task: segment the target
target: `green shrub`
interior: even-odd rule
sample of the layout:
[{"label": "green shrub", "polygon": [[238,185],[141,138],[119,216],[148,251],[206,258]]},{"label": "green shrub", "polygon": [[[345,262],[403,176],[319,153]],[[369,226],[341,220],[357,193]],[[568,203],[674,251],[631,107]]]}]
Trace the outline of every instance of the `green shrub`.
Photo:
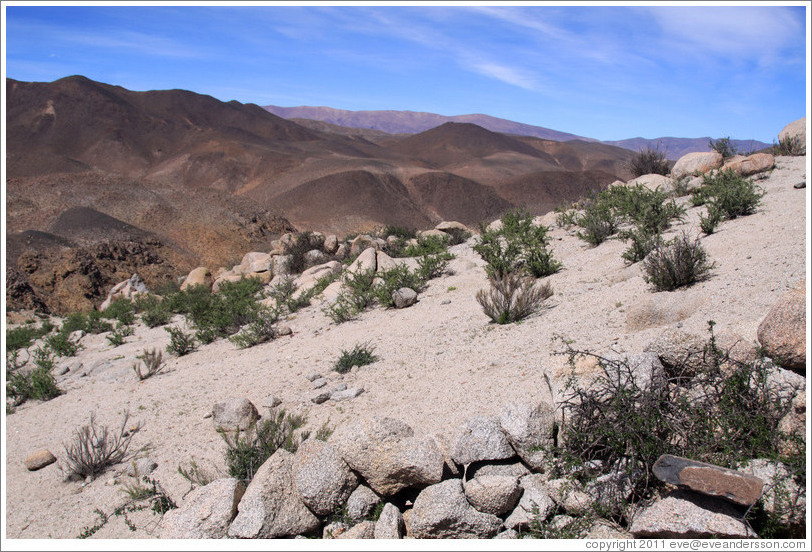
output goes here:
[{"label": "green shrub", "polygon": [[568,229],[577,224],[576,220],[577,218],[577,210],[573,208],[566,208],[556,207],[555,212],[557,213],[556,218],[556,224],[560,227]]},{"label": "green shrub", "polygon": [[805,143],[797,136],[788,136],[783,139],[780,139],[778,143],[772,146],[772,154],[778,156],[800,156],[804,155],[806,150]]},{"label": "green shrub", "polygon": [[205,344],[208,337],[227,337],[239,331],[241,327],[255,320],[260,309],[259,299],[257,295],[263,286],[258,278],[244,278],[234,282],[223,282],[218,292],[206,296],[198,295],[188,315],[192,323],[199,330],[198,339]]},{"label": "green shrub", "polygon": [[706,253],[698,239],[692,240],[684,232],[683,234],[667,242],[657,245],[642,262],[643,277],[646,282],[652,284],[656,291],[669,291],[707,279],[714,264],[708,262]]},{"label": "green shrub", "polygon": [[47,336],[44,340],[46,345],[57,355],[63,357],[74,357],[80,348],[79,344],[71,340],[68,335],[60,332]]},{"label": "green shrub", "polygon": [[376,273],[376,277],[382,281],[377,285],[373,287],[373,292],[375,297],[380,304],[385,307],[390,307],[394,306],[394,301],[392,298],[392,293],[401,288],[409,288],[415,291],[419,291],[425,286],[425,281],[421,276],[419,271],[412,271],[404,264],[399,264],[389,270]]},{"label": "green shrub", "polygon": [[737,148],[731,141],[730,136],[716,140],[710,139],[708,145],[710,149],[717,152],[722,155],[723,159],[727,159],[736,155],[739,153]]},{"label": "green shrub", "polygon": [[394,236],[402,240],[417,239],[417,232],[415,229],[392,225],[386,225],[379,234],[385,239],[390,236]]},{"label": "green shrub", "polygon": [[699,219],[700,229],[707,235],[712,234],[721,220],[721,213],[714,203],[707,206],[707,211],[706,215],[700,214]]},{"label": "green shrub", "polygon": [[83,331],[88,334],[99,334],[113,330],[113,325],[103,319],[102,313],[98,311],[90,311],[88,312],[81,312],[71,313],[65,320],[59,332],[68,335],[75,331]]},{"label": "green shrub", "polygon": [[220,432],[227,445],[225,454],[228,474],[247,483],[251,481],[259,467],[275,452],[281,448],[295,454],[299,444],[310,436],[308,432],[296,432],[305,425],[306,420],[305,416],[287,414],[285,410],[271,411],[269,415],[243,433],[238,431],[234,436],[225,431]]},{"label": "green shrub", "polygon": [[135,362],[132,367],[139,380],[142,381],[159,373],[165,368],[161,352],[154,349],[150,351],[145,349],[142,354],[137,356],[136,358],[142,361],[145,371],[142,372],[141,363]]},{"label": "green shrub", "polygon": [[44,347],[37,347],[31,354],[31,356],[35,365],[45,370],[50,371],[54,368],[55,360],[52,350],[47,345]]},{"label": "green shrub", "polygon": [[171,326],[164,329],[170,334],[170,342],[166,348],[167,352],[180,357],[195,351],[197,347],[194,336],[184,333],[180,328]]},{"label": "green shrub", "polygon": [[369,344],[356,344],[351,351],[342,350],[339,358],[333,366],[333,370],[339,373],[343,374],[350,371],[353,366],[363,366],[371,364],[380,359],[374,353],[374,347],[370,347]]},{"label": "green shrub", "polygon": [[705,201],[711,203],[725,219],[732,219],[754,213],[764,194],[751,180],[743,177],[732,170],[728,169],[717,173],[712,176],[706,175],[703,179],[706,197]]},{"label": "green shrub", "polygon": [[547,281],[540,285],[536,285],[536,281],[531,277],[525,276],[517,272],[509,272],[497,277],[493,276],[489,278],[490,287],[488,290],[482,289],[477,293],[476,298],[486,315],[495,323],[502,324],[516,322],[529,316],[537,311],[543,302],[553,294],[552,290]]},{"label": "green shrub", "polygon": [[154,295],[145,295],[138,298],[136,302],[136,309],[140,312],[141,320],[147,327],[152,328],[165,325],[169,323],[173,315],[168,303],[164,302],[164,300]]},{"label": "green shrub", "polygon": [[135,320],[135,306],[131,300],[121,297],[119,297],[112,301],[105,311],[100,312],[102,317],[108,319],[115,319],[125,325],[133,324]]},{"label": "green shrub", "polygon": [[229,337],[229,340],[241,349],[251,347],[271,340],[276,337],[276,332],[274,325],[278,319],[278,311],[266,307],[262,307],[254,314],[254,319],[250,322],[239,332]]},{"label": "green shrub", "polygon": [[132,327],[128,325],[125,325],[119,322],[116,327],[107,337],[108,342],[115,347],[125,344],[125,338],[133,334],[134,332]]},{"label": "green shrub", "polygon": [[433,255],[423,255],[418,260],[418,266],[417,273],[419,277],[423,282],[440,277],[445,273],[448,267],[448,262],[455,257],[449,253],[442,253]]},{"label": "green shrub", "polygon": [[596,201],[590,204],[585,208],[583,213],[576,219],[577,225],[583,229],[583,231],[579,230],[576,234],[579,238],[594,246],[598,246],[614,234],[618,228],[618,220],[608,205]]},{"label": "green shrub", "polygon": [[6,395],[11,399],[14,406],[17,406],[30,399],[45,401],[52,399],[62,394],[50,369],[42,366],[39,366],[26,374],[19,372],[7,373]]},{"label": "green shrub", "polygon": [[431,255],[440,254],[446,251],[450,242],[450,237],[446,235],[442,237],[430,235],[418,237],[417,244],[410,245],[405,248],[400,256],[407,257],[420,257],[426,255]]},{"label": "green shrub", "polygon": [[659,146],[655,148],[648,147],[641,150],[630,159],[627,165],[628,169],[635,178],[643,175],[652,174],[656,174],[665,175],[669,173],[669,164],[664,151],[660,151]]},{"label": "green shrub", "polygon": [[6,328],[6,353],[29,347],[35,340],[53,331],[54,326],[49,320],[45,320],[39,328],[29,324],[11,329]]},{"label": "green shrub", "polygon": [[532,214],[522,210],[506,212],[501,219],[502,227],[498,230],[490,230],[482,224],[480,228],[480,240],[473,248],[486,263],[486,272],[489,277],[499,278],[508,273],[520,271],[537,278],[553,274],[561,268],[561,263],[554,260],[548,248],[549,244],[548,227],[534,225]]},{"label": "green shrub", "polygon": [[630,265],[642,261],[656,246],[661,240],[660,233],[653,233],[638,227],[632,229],[618,232],[618,238],[622,240],[631,242],[629,248],[624,251],[621,256]]}]

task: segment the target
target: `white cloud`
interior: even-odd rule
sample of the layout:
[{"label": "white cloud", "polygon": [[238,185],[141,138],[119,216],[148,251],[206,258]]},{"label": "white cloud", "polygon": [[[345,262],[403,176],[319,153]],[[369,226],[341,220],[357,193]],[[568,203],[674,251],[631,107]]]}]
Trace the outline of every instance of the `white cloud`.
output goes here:
[{"label": "white cloud", "polygon": [[528,90],[537,91],[538,87],[534,78],[526,72],[519,69],[496,63],[484,61],[465,64],[472,70],[480,74],[500,81],[515,86]]}]

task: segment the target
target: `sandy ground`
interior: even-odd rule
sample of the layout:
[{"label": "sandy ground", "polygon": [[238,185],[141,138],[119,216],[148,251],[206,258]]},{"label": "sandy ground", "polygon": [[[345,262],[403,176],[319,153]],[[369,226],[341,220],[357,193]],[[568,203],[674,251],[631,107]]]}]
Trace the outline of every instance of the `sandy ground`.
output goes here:
[{"label": "sandy ground", "polygon": [[[461,422],[473,415],[498,414],[502,404],[515,400],[551,400],[544,374],[557,386],[567,367],[556,335],[573,341],[576,347],[597,352],[638,352],[670,325],[679,324],[686,331],[705,337],[708,319],[716,321],[716,331],[738,335],[747,343],[754,343],[759,322],[779,297],[805,277],[808,190],[792,188],[806,179],[805,158],[778,158],[776,171],[760,183],[767,192],[756,214],[722,223],[715,234],[700,239],[716,266],[710,279],[679,291],[654,293],[644,281],[638,264],[627,268],[620,256],[626,245],[612,240],[594,249],[575,236],[573,231],[555,227],[551,233],[555,258],[563,262],[563,270],[549,278],[555,293],[546,309],[521,323],[502,326],[491,324],[474,297],[486,284],[482,261],[468,243],[453,247],[452,274],[433,280],[414,306],[403,310],[372,309],[356,320],[335,326],[317,304],[299,311],[287,321],[294,334],[244,351],[223,339],[182,358],[169,357],[167,372],[139,383],[130,366],[144,348],[164,348],[169,341],[167,331],[140,326],[126,344],[113,349],[103,335],[83,337],[80,356],[60,362],[75,367],[58,381],[65,394],[49,402],[28,402],[5,416],[5,531],[8,539],[76,538],[84,528],[97,522],[96,507],[108,513],[126,500],[116,466],[91,483],[65,482],[58,462],[36,472],[27,471],[22,461],[32,452],[46,447],[61,459],[77,427],[87,423],[93,411],[99,424],[117,426],[126,410],[142,426],[132,443],[159,466],[152,474],[179,504],[190,486],[176,470],[193,459],[206,470],[224,472],[224,444],[207,415],[215,403],[231,397],[247,397],[263,412],[267,397],[278,396],[289,411],[306,412],[311,429],[327,421],[332,427],[369,416],[391,416],[409,423],[417,434],[440,434],[450,440]],[[312,385],[305,376],[315,371],[327,375],[342,351],[365,341],[374,347],[380,361],[342,376],[332,373],[332,382],[364,387],[365,392],[354,400],[311,404]],[[156,538],[160,532],[157,518],[147,511],[130,516],[139,529],[131,533],[121,518],[113,518],[94,538]],[[674,226],[671,233],[685,231],[698,236],[698,216],[705,208],[689,208],[685,222]],[[666,313],[660,321],[640,315],[641,310]]]}]

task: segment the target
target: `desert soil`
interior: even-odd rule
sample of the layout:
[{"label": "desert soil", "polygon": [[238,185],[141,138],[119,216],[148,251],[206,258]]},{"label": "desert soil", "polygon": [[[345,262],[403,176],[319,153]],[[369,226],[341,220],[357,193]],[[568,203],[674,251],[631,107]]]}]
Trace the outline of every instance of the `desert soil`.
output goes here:
[{"label": "desert soil", "polygon": [[[95,508],[108,513],[125,502],[123,464],[114,467],[92,482],[65,482],[59,462],[32,473],[22,463],[28,454],[46,447],[62,460],[64,447],[94,412],[98,423],[117,428],[126,410],[141,426],[132,445],[159,465],[152,475],[178,504],[190,487],[176,469],[192,460],[207,471],[224,473],[224,443],[207,416],[214,404],[231,397],[248,397],[263,413],[269,396],[277,396],[288,411],[306,413],[312,430],[326,422],[333,427],[374,416],[390,416],[409,423],[418,435],[437,434],[451,441],[459,424],[473,415],[498,415],[501,405],[513,400],[553,401],[544,374],[548,376],[557,395],[569,370],[558,337],[574,341],[574,347],[599,353],[639,352],[670,325],[706,338],[708,320],[716,321],[715,332],[738,336],[746,345],[755,343],[758,325],[773,303],[806,276],[808,190],[792,188],[806,179],[806,158],[780,157],[773,173],[758,182],[767,191],[756,214],[721,223],[715,234],[700,239],[715,267],[709,280],[672,292],[653,292],[643,278],[639,264],[626,267],[620,255],[627,246],[615,239],[593,248],[575,236],[575,230],[554,227],[550,233],[555,258],[563,262],[563,270],[548,279],[555,292],[545,309],[520,323],[501,326],[490,323],[474,296],[486,283],[483,264],[469,242],[452,248],[451,274],[432,281],[414,306],[401,310],[371,309],[355,320],[336,326],[315,304],[298,312],[287,321],[294,334],[242,351],[223,339],[181,358],[168,357],[168,371],[139,383],[130,366],[145,348],[165,349],[170,337],[164,329],[139,326],[124,346],[110,347],[104,335],[84,336],[79,356],[59,362],[73,369],[58,379],[64,394],[48,402],[27,402],[5,417],[5,512],[8,539],[73,538],[98,521]],[[147,511],[130,515],[139,529],[132,533],[121,518],[113,517],[93,538],[155,538],[161,533],[157,518]],[[315,372],[331,376],[330,385],[362,386],[366,392],[352,400],[315,405],[308,400],[314,392],[307,375]],[[330,370],[340,353],[359,343],[370,343],[381,360],[341,376]],[[698,217],[705,209],[688,206],[687,217],[669,232],[699,236]]]}]

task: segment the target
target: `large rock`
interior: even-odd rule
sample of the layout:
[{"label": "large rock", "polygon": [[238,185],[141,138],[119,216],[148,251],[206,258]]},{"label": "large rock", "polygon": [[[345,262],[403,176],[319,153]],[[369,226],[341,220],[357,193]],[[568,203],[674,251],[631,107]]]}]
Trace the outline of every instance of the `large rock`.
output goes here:
[{"label": "large rock", "polygon": [[189,272],[180,287],[182,291],[194,286],[204,286],[210,289],[213,283],[213,278],[211,273],[207,267],[198,267]]},{"label": "large rock", "polygon": [[398,263],[390,256],[382,251],[377,251],[376,260],[376,268],[377,272],[384,272],[392,270],[398,267]]},{"label": "large rock", "polygon": [[372,521],[367,520],[359,523],[336,536],[337,539],[373,539],[376,523]]},{"label": "large rock", "polygon": [[358,484],[358,478],[341,458],[334,446],[323,441],[314,439],[308,439],[301,444],[295,454],[293,464],[294,481],[299,495],[306,506],[317,515],[324,516],[331,514],[342,504],[346,501]]},{"label": "large rock", "polygon": [[258,469],[239,504],[238,513],[228,531],[228,535],[233,538],[276,538],[311,533],[320,526],[319,520],[307,507],[300,498],[295,485],[292,470],[294,455],[280,448]]},{"label": "large rock", "polygon": [[803,486],[798,485],[793,476],[784,464],[766,459],[754,459],[739,468],[741,472],[753,475],[764,482],[764,493],[762,500],[765,512],[775,516],[783,524],[791,526],[803,526],[806,518],[806,493]]},{"label": "large rock", "polygon": [[508,403],[503,406],[500,413],[500,425],[509,443],[522,460],[535,471],[543,471],[548,453],[553,447],[553,434],[556,421],[554,408],[550,404],[540,403],[533,405],[526,403]]},{"label": "large rock", "polygon": [[748,176],[773,169],[775,165],[775,160],[773,154],[763,153],[758,153],[735,160],[730,160],[723,165],[723,170],[730,169],[743,176]]},{"label": "large rock", "polygon": [[377,250],[373,247],[369,247],[362,252],[347,268],[347,272],[354,273],[354,274],[363,273],[370,271],[375,272],[377,269]]},{"label": "large rock", "polygon": [[515,507],[523,491],[518,482],[518,477],[490,475],[473,478],[464,485],[465,495],[471,505],[479,511],[498,516],[506,513]]},{"label": "large rock", "polygon": [[339,244],[337,236],[333,234],[326,236],[324,241],[323,248],[326,254],[333,254],[337,251]]},{"label": "large rock", "polygon": [[179,508],[170,510],[163,515],[160,539],[218,539],[225,538],[230,524],[237,514],[237,507],[245,491],[245,484],[236,478],[221,478],[194,490],[187,496]]},{"label": "large rock", "polygon": [[434,439],[428,438],[419,439],[415,438],[411,427],[401,421],[390,418],[375,418],[365,421],[340,427],[333,435],[332,442],[336,444],[340,454],[346,463],[363,477],[374,491],[385,496],[389,496],[407,487],[421,487],[439,482],[442,477],[444,461],[443,456]]},{"label": "large rock", "polygon": [[292,255],[285,255],[277,255],[272,257],[271,270],[274,275],[279,276],[285,276],[291,274],[291,270],[290,268],[293,256]]},{"label": "large rock", "polygon": [[801,150],[800,153],[805,153],[806,149],[806,118],[804,117],[785,126],[778,136],[780,142],[791,138],[798,140],[799,145]]},{"label": "large rock", "polygon": [[756,536],[749,527],[741,521],[742,513],[728,502],[686,491],[677,490],[648,507],[641,510],[634,516],[629,531],[637,538],[755,538]]},{"label": "large rock", "polygon": [[268,253],[260,252],[250,252],[245,254],[239,266],[239,270],[244,274],[247,274],[265,272],[271,270],[272,258]]},{"label": "large rock", "polygon": [[759,326],[757,336],[765,354],[782,366],[806,375],[806,322],[805,279],[779,299],[779,300],[770,310]]},{"label": "large rock", "polygon": [[132,300],[142,294],[148,293],[148,289],[136,272],[130,278],[115,285],[108,294],[106,299],[100,306],[101,311],[106,310],[113,301],[120,298]]},{"label": "large rock", "polygon": [[248,399],[242,398],[232,398],[215,404],[212,411],[212,416],[215,428],[223,431],[232,432],[239,430],[244,431],[248,429],[258,420],[259,416],[257,409]]},{"label": "large rock", "polygon": [[455,443],[451,453],[452,460],[459,464],[464,465],[483,460],[500,460],[513,457],[517,454],[510,445],[498,419],[493,416],[477,416],[467,419],[458,430]]},{"label": "large rock", "polygon": [[461,243],[466,237],[471,235],[471,230],[465,225],[456,221],[443,221],[436,225],[435,229],[440,231],[450,236],[453,243]]},{"label": "large rock", "polygon": [[627,182],[627,187],[642,186],[648,189],[654,191],[659,189],[661,192],[668,193],[673,190],[673,180],[669,177],[657,174],[646,174],[633,179]]},{"label": "large rock", "polygon": [[356,521],[370,516],[381,501],[380,496],[367,486],[363,485],[359,485],[350,495],[346,502],[347,515],[351,520]]},{"label": "large rock", "polygon": [[35,471],[43,468],[55,462],[56,458],[48,449],[43,449],[30,454],[25,458],[24,463],[25,467],[30,471]]},{"label": "large rock", "polygon": [[504,526],[509,529],[516,529],[526,527],[535,519],[544,520],[553,512],[555,505],[548,491],[545,477],[540,474],[531,474],[520,478],[519,483],[523,491],[522,495],[517,505],[509,516],[504,520]]},{"label": "large rock", "polygon": [[723,158],[721,154],[715,151],[709,152],[695,152],[686,154],[677,161],[671,171],[671,178],[678,179],[684,176],[691,176],[704,174],[712,170],[720,168],[723,163]]},{"label": "large rock", "polygon": [[709,496],[722,498],[743,506],[751,506],[760,498],[763,488],[763,481],[757,477],[737,471],[680,457],[669,455],[661,455],[652,467],[653,472],[657,478],[666,483],[690,489]]},{"label": "large rock", "polygon": [[403,287],[405,288],[400,288],[392,292],[392,297],[395,308],[400,309],[409,307],[417,302],[417,293],[412,289]]},{"label": "large rock", "polygon": [[644,347],[644,352],[652,352],[657,355],[669,377],[678,378],[691,378],[701,369],[704,363],[704,352],[705,342],[697,336],[676,328],[670,327],[657,336],[654,340]]},{"label": "large rock", "polygon": [[491,538],[497,533],[501,525],[501,520],[496,516],[480,512],[471,506],[465,497],[460,479],[450,479],[424,489],[415,500],[409,522],[412,536],[416,538]]},{"label": "large rock", "polygon": [[666,371],[657,354],[653,352],[644,352],[630,355],[611,353],[605,356],[606,361],[618,367],[617,371],[611,370],[612,374],[618,373],[622,381],[632,383],[642,390],[661,388],[667,381]]},{"label": "large rock", "polygon": [[379,248],[378,244],[374,238],[368,235],[363,234],[354,238],[350,244],[349,253],[350,257],[355,257],[364,251],[369,248],[377,249]]},{"label": "large rock", "polygon": [[384,506],[378,519],[375,523],[374,534],[374,539],[402,539],[405,532],[405,526],[402,514],[398,508],[390,503],[386,503]]}]

